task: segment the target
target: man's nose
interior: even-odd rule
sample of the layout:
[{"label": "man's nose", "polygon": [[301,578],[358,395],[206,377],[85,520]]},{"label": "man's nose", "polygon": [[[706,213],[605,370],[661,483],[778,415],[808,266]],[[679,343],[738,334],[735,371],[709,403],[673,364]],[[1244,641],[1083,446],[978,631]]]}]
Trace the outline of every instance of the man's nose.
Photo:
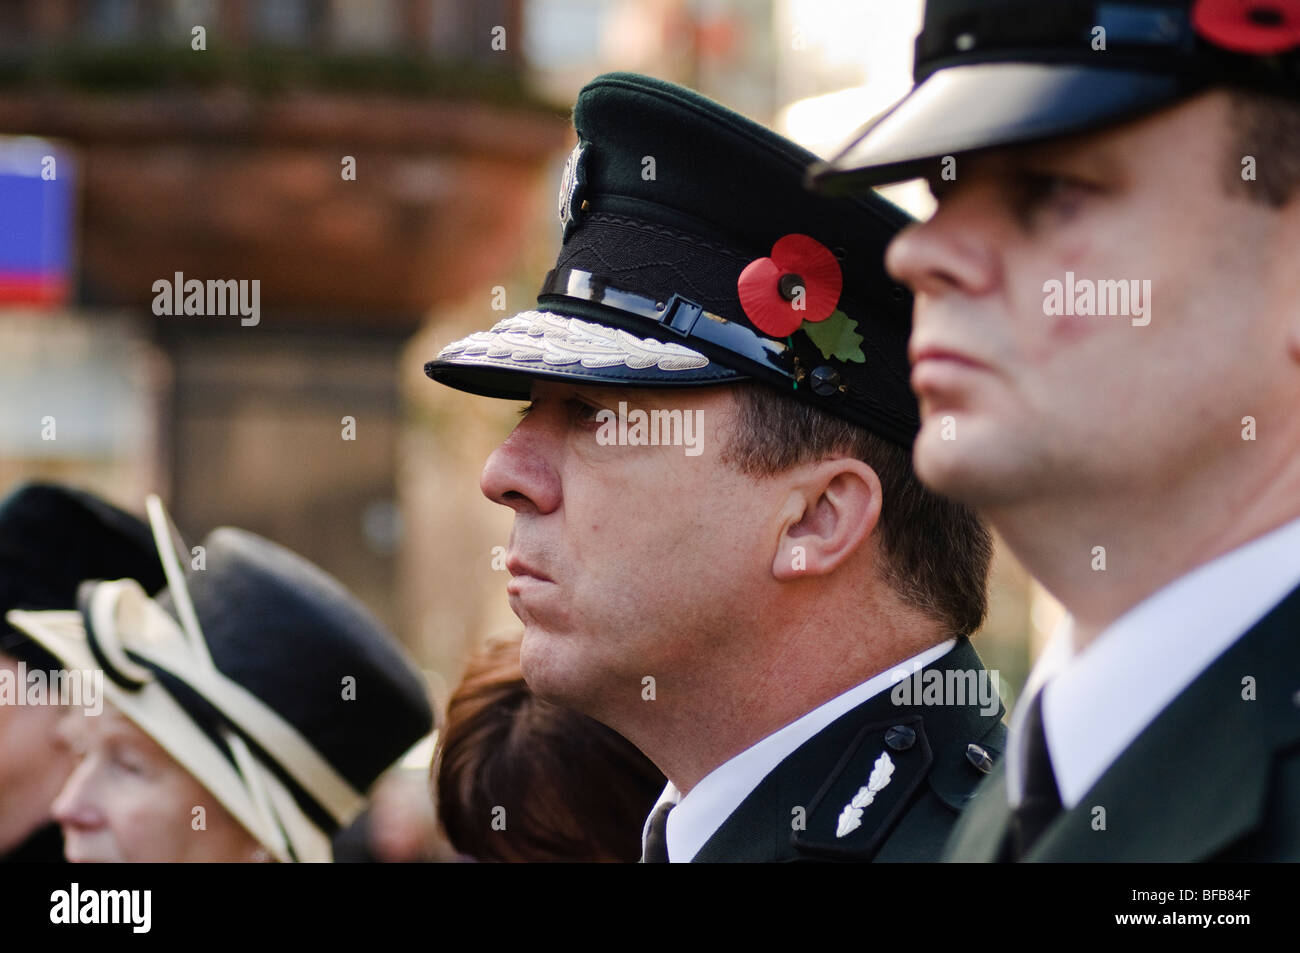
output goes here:
[{"label": "man's nose", "polygon": [[562,497],[560,482],[553,463],[556,436],[541,420],[530,417],[517,425],[514,431],[487,459],[480,477],[480,489],[488,499],[522,513],[529,512],[544,514],[557,508]]},{"label": "man's nose", "polygon": [[991,290],[998,280],[998,261],[995,244],[988,227],[988,220],[977,215],[978,211],[969,200],[961,205],[945,208],[944,204],[929,221],[912,225],[897,234],[888,247],[885,258],[886,269],[898,281],[908,286],[918,295],[938,296],[950,292],[978,295]]}]

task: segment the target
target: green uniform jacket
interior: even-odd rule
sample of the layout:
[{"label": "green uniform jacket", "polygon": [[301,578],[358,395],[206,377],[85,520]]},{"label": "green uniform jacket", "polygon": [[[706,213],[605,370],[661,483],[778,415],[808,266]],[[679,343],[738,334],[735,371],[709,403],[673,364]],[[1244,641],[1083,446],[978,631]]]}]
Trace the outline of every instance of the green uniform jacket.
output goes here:
[{"label": "green uniform jacket", "polygon": [[[1026,855],[1025,861],[1300,861],[1300,588],[1296,589],[1213,663],[1137,737],[1074,808],[1057,818]],[[963,816],[945,852],[944,860],[989,862],[1007,859],[1009,815],[1004,765],[998,765]]]},{"label": "green uniform jacket", "polygon": [[[978,698],[963,689],[964,704],[898,704],[888,689],[839,718],[797,749],[764,778],[697,853],[693,862],[876,861],[930,861],[939,859],[943,845],[979,782],[1005,748],[1004,708],[995,700],[996,711],[983,715]],[[929,671],[983,674],[980,658],[965,637],[951,651],[911,678],[914,683]],[[841,814],[868,784],[876,766],[877,785],[888,777],[862,809],[856,827],[840,836]],[[927,698],[919,692],[909,701],[920,702]]]}]

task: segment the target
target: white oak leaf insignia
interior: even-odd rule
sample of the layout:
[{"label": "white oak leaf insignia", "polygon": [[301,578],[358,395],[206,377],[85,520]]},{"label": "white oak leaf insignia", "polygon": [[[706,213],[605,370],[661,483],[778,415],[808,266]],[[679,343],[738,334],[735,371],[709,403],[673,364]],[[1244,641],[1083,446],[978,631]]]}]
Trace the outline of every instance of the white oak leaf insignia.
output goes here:
[{"label": "white oak leaf insignia", "polygon": [[887,752],[882,752],[874,764],[866,785],[860,788],[848,805],[844,807],[838,818],[837,824],[836,837],[841,838],[860,827],[864,809],[872,803],[877,793],[889,784],[895,769],[895,765]]},{"label": "white oak leaf insignia", "polygon": [[673,372],[698,370],[710,364],[708,357],[679,344],[638,337],[625,331],[547,312],[526,311],[500,321],[489,331],[480,331],[445,346],[438,354],[438,359],[454,359],[459,364],[483,364],[491,366],[545,365],[564,366],[580,365],[590,369],[626,366],[635,370],[651,368]]}]

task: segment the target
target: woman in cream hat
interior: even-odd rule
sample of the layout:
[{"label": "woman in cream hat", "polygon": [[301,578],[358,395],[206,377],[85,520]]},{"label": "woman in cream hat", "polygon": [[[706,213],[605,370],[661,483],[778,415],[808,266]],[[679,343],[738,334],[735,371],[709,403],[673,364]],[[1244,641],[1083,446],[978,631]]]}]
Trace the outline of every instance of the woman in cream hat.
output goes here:
[{"label": "woman in cream hat", "polygon": [[134,580],[86,581],[78,591],[78,611],[10,612],[6,619],[71,670],[103,674],[104,714],[73,713],[60,730],[79,762],[53,807],[71,860],[331,861],[330,836],[360,813],[372,781],[432,728],[433,717],[422,678],[393,637],[335,580],[297,555],[256,535],[232,528],[215,529],[202,543],[202,558],[186,571],[177,553],[188,553],[156,496],[148,498],[149,519],[169,585],[153,599]]}]

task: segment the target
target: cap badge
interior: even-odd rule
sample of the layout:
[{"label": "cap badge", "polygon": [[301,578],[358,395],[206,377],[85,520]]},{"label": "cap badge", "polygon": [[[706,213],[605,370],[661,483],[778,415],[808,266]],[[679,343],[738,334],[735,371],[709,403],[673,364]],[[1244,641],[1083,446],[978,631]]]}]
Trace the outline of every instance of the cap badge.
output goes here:
[{"label": "cap badge", "polygon": [[862,363],[865,359],[860,347],[863,337],[856,332],[857,323],[837,308],[843,282],[840,266],[833,252],[815,239],[802,233],[782,236],[773,246],[770,257],[756,259],[745,267],[738,279],[738,295],[743,310],[755,327],[772,337],[785,338],[802,329],[825,357]]},{"label": "cap badge", "polygon": [[1280,54],[1300,46],[1300,0],[1197,0],[1191,11],[1192,24],[1197,34],[1216,46],[1233,52],[1261,56]]},{"label": "cap badge", "polygon": [[588,143],[580,140],[568,156],[564,168],[558,198],[558,214],[566,238],[577,219],[582,190],[586,183],[584,160]]}]

